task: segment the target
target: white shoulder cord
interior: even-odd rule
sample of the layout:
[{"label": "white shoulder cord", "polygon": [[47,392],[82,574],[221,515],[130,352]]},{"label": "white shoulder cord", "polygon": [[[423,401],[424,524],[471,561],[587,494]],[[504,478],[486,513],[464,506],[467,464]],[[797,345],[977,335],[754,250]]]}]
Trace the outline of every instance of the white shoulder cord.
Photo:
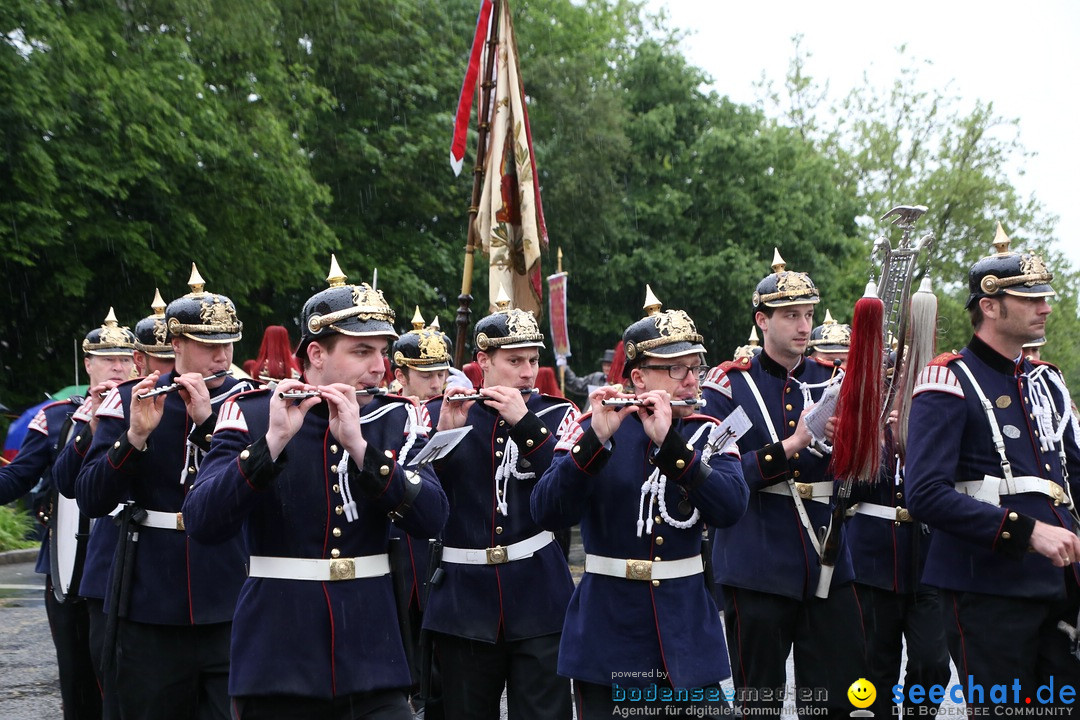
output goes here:
[{"label": "white shoulder cord", "polygon": [[[821,545],[797,488],[794,479],[789,475],[787,481],[788,487],[801,523],[809,538],[820,558],[822,552]],[[780,442],[767,408],[753,379],[745,372],[738,375],[744,379],[755,398],[773,443]]]},{"label": "white shoulder cord", "polygon": [[[673,519],[668,512],[666,502],[666,489],[667,479],[657,466],[642,485],[639,506],[639,516],[637,522],[637,536],[641,537],[644,532],[651,534],[653,525],[653,508],[658,506],[661,518],[672,526],[681,529],[687,529],[694,526],[700,518],[700,511],[695,507],[687,520],[682,521]],[[703,423],[690,439],[688,444],[693,445],[698,441],[704,431],[710,428],[708,423]],[[649,496],[648,512],[645,514],[645,497]]]},{"label": "white shoulder cord", "polygon": [[[186,438],[185,457],[180,476],[180,484],[185,486],[190,470],[198,471],[204,454],[203,450],[192,442],[190,438]],[[219,405],[235,394],[246,391],[252,388],[245,382],[239,382],[226,392],[210,399],[211,406]]]}]

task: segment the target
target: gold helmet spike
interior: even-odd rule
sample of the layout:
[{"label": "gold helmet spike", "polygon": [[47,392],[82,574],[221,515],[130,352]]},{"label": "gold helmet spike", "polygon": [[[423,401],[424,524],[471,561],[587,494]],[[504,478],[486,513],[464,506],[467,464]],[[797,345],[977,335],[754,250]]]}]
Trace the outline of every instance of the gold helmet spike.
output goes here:
[{"label": "gold helmet spike", "polygon": [[441,331],[441,329],[438,316],[436,315],[433,319],[429,327],[434,330]]},{"label": "gold helmet spike", "polygon": [[151,308],[156,316],[164,317],[167,305],[163,299],[158,288],[155,288],[155,295],[151,304]]},{"label": "gold helmet spike", "polygon": [[834,324],[837,322],[833,318],[829,309],[826,309],[826,312],[823,324],[827,325],[830,324]]},{"label": "gold helmet spike", "polygon": [[998,220],[995,236],[993,242],[994,252],[999,255],[1004,255],[1010,253],[1010,239],[1003,229],[1002,224]]},{"label": "gold helmet spike", "polygon": [[511,300],[506,291],[505,287],[500,284],[499,290],[495,300],[496,311],[505,311],[511,309]]},{"label": "gold helmet spike", "polygon": [[643,309],[647,316],[653,316],[659,314],[662,304],[655,295],[652,290],[650,285],[646,284],[646,294]]},{"label": "gold helmet spike", "polygon": [[413,329],[418,331],[425,327],[425,321],[421,315],[418,305],[415,307],[415,311],[411,321]]},{"label": "gold helmet spike", "polygon": [[748,339],[749,345],[757,347],[759,344],[759,337],[756,330],[756,326],[751,328],[752,329]]},{"label": "gold helmet spike", "polygon": [[118,326],[118,321],[115,315],[113,307],[110,306],[108,313],[104,321],[104,326],[114,327]]},{"label": "gold helmet spike", "polygon": [[774,256],[771,267],[774,273],[780,273],[786,269],[786,263],[779,253],[778,248],[774,247]]},{"label": "gold helmet spike", "polygon": [[336,287],[343,286],[347,278],[341,269],[336,259],[336,255],[332,253],[330,268],[326,280],[328,283],[328,287]]},{"label": "gold helmet spike", "polygon": [[198,294],[204,292],[205,281],[200,274],[194,262],[192,264],[192,269],[188,284],[193,294]]}]

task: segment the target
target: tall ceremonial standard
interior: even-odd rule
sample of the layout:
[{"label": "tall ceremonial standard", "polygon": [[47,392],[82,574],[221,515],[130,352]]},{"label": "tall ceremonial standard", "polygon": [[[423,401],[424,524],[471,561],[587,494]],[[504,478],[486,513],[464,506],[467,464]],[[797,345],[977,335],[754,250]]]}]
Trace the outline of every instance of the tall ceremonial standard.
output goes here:
[{"label": "tall ceremonial standard", "polygon": [[814,439],[804,417],[811,404],[817,402],[833,379],[833,368],[804,358],[820,293],[807,274],[788,270],[777,250],[772,264],[773,272],[760,281],[752,297],[753,320],[764,336],[762,352],[712,369],[702,386],[706,413],[723,420],[741,406],[753,425],[738,443],[750,496],[746,514],[736,524],[715,531],[713,555],[715,577],[722,589],[728,645],[738,708],[751,711],[780,713],[783,697],[762,697],[761,688],[786,688],[786,660],[793,647],[797,687],[827,689],[827,701],[797,697],[799,709],[821,709],[846,715],[851,708],[845,693],[853,681],[864,676],[864,641],[849,554],[842,540],[828,599],[814,597],[821,569],[819,531],[830,523],[835,484],[829,469],[829,437]]},{"label": "tall ceremonial standard", "polygon": [[[1077,562],[1080,558],[1074,490],[1080,474],[1080,429],[1069,392],[1058,369],[1046,363],[1029,361],[1024,355],[1023,346],[1044,336],[1053,276],[1037,253],[1010,251],[1010,241],[999,224],[992,253],[970,268],[968,308],[974,336],[959,353],[946,353],[934,359],[919,375],[911,407],[906,462],[909,508],[914,517],[936,528],[923,576],[924,583],[941,588],[949,646],[969,708],[985,708],[995,704],[989,693],[992,685],[1021,686],[1019,697],[1008,694],[1007,703],[1021,705],[1053,676],[1056,687],[1080,685],[1077,645],[1065,630],[1076,628],[1080,597]],[[1058,695],[1054,694],[1051,704],[1069,706]],[[972,683],[984,689],[971,692]]]},{"label": "tall ceremonial standard", "polygon": [[[653,684],[669,689],[717,688],[731,674],[719,614],[705,579],[701,554],[703,528],[731,526],[745,511],[748,493],[734,440],[724,443],[718,422],[687,405],[672,406],[671,401],[696,401],[706,352],[692,319],[682,310],[661,311],[661,304],[648,288],[643,318],[628,327],[623,335],[627,356],[624,375],[635,397],[609,385],[590,393],[590,409],[557,445],[555,459],[532,492],[532,514],[544,528],[554,530],[580,523],[586,556],[585,573],[567,609],[559,656],[559,673],[573,679],[577,717],[610,717],[615,709],[612,686],[643,687]],[[606,399],[636,397],[641,404],[622,408],[603,404]],[[689,708],[691,703],[679,702],[668,709],[669,716],[677,708]]]}]

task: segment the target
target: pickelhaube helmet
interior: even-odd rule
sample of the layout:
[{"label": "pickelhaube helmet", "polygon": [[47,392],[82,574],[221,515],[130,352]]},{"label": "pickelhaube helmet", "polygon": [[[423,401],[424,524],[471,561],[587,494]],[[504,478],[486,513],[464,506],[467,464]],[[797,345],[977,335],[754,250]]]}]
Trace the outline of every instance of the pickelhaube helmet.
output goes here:
[{"label": "pickelhaube helmet", "polygon": [[965,307],[970,309],[980,298],[997,296],[1003,294],[1032,297],[1051,297],[1057,294],[1050,285],[1053,279],[1053,273],[1049,272],[1041,256],[1030,252],[1020,253],[1010,251],[1010,241],[999,221],[993,243],[994,249],[992,254],[977,261],[969,270],[969,297]]},{"label": "pickelhaube helmet", "polygon": [[705,354],[706,350],[702,344],[703,340],[690,316],[684,310],[673,310],[661,311],[662,304],[647,284],[645,302],[643,306],[646,316],[626,328],[623,337],[626,362],[624,369],[624,377],[629,377],[630,371],[646,357],[663,358],[674,358],[694,354]]},{"label": "pickelhaube helmet", "polygon": [[762,349],[759,344],[759,339],[756,327],[753,327],[748,338],[748,344],[737,347],[734,353],[733,360],[737,362],[743,362],[748,363],[752,358],[760,353]]},{"label": "pickelhaube helmet", "polygon": [[514,349],[532,347],[544,347],[544,337],[539,328],[532,312],[513,308],[504,288],[500,288],[495,304],[496,308],[495,312],[479,320],[474,327],[474,349],[485,352],[501,349]]},{"label": "pickelhaube helmet", "polygon": [[1045,345],[1047,341],[1045,335],[1035,340],[1023,344],[1023,349],[1032,349],[1039,348]]},{"label": "pickelhaube helmet", "polygon": [[113,309],[111,306],[102,326],[89,331],[83,340],[82,347],[84,354],[98,356],[131,356],[135,346],[135,335],[126,327],[119,326]]},{"label": "pickelhaube helmet", "polygon": [[774,256],[772,264],[773,273],[760,280],[752,297],[752,304],[755,311],[765,307],[781,307],[802,304],[817,304],[819,300],[819,292],[808,274],[786,270],[786,263],[780,255],[778,249],[774,248]]},{"label": "pickelhaube helmet", "polygon": [[376,337],[399,338],[393,326],[395,314],[386,301],[382,292],[365,283],[354,285],[346,284],[347,277],[343,274],[333,254],[327,279],[328,288],[317,293],[306,301],[301,314],[302,336],[296,352],[297,357],[304,357],[306,348],[312,341],[340,334],[357,337]]},{"label": "pickelhaube helmet", "polygon": [[416,370],[422,372],[430,372],[449,369],[451,363],[452,343],[439,326],[437,316],[430,325],[426,327],[417,305],[412,321],[413,330],[403,334],[394,342],[391,354],[391,366]]},{"label": "pickelhaube helmet", "polygon": [[155,295],[151,305],[153,313],[139,321],[135,328],[135,349],[150,356],[163,359],[172,359],[176,357],[171,344],[165,312],[166,305],[161,296],[159,290],[155,287]]},{"label": "pickelhaube helmet", "polygon": [[188,282],[191,292],[170,302],[165,311],[167,327],[171,337],[186,337],[203,343],[222,344],[238,341],[242,338],[242,324],[238,319],[235,304],[227,296],[204,291],[205,282],[193,262],[191,275]]},{"label": "pickelhaube helmet", "polygon": [[851,342],[851,329],[849,325],[837,323],[832,317],[830,312],[827,308],[823,324],[816,327],[812,330],[807,350],[822,353],[840,353],[849,351]]}]

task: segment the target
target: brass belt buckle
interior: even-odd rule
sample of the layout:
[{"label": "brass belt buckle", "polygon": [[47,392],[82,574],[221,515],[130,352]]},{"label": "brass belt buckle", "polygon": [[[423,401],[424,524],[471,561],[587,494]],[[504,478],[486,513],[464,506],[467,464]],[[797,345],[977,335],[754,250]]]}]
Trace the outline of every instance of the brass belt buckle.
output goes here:
[{"label": "brass belt buckle", "polygon": [[335,581],[355,579],[355,563],[354,558],[340,558],[331,560],[330,569],[330,580]]},{"label": "brass belt buckle", "polygon": [[912,520],[910,513],[906,508],[902,507],[896,507],[896,522],[911,522]]},{"label": "brass belt buckle", "polygon": [[508,556],[506,548],[501,545],[486,549],[487,560],[487,564],[503,564],[508,562]]},{"label": "brass belt buckle", "polygon": [[180,531],[184,531],[185,529],[184,521],[182,512],[176,512],[176,530]]},{"label": "brass belt buckle", "polygon": [[807,500],[811,500],[813,497],[813,484],[796,482],[795,485],[800,498]]},{"label": "brass belt buckle", "polygon": [[652,561],[646,560],[638,560],[630,559],[626,561],[626,571],[625,575],[626,579],[648,581],[652,579]]}]

